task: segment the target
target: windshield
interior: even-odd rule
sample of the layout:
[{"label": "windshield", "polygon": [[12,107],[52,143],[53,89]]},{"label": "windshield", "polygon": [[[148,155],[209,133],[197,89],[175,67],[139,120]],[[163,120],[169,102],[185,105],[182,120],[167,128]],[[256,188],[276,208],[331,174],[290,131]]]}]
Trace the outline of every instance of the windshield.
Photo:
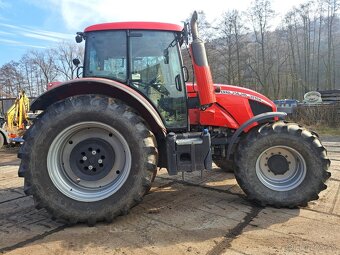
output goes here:
[{"label": "windshield", "polygon": [[85,62],[86,64],[84,72],[84,77],[101,77],[108,78],[124,82],[127,80],[127,40],[125,31],[101,31],[90,33],[87,38]]},{"label": "windshield", "polygon": [[86,38],[86,49],[84,73],[84,77],[100,77],[112,79],[127,84],[147,97],[155,107],[162,117],[166,126],[170,128],[187,128],[188,123],[186,101],[185,86],[182,74],[182,66],[176,32],[162,31],[138,30],[125,31],[121,30],[115,31],[99,31],[89,33]]}]

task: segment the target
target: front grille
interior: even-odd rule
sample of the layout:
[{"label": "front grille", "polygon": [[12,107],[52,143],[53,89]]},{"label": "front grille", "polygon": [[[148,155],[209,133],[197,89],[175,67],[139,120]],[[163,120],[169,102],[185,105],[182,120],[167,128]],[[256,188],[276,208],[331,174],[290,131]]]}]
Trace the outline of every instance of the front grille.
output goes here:
[{"label": "front grille", "polygon": [[273,111],[272,107],[269,106],[257,101],[253,100],[249,100],[249,103],[254,116],[264,113],[268,112],[272,112]]}]

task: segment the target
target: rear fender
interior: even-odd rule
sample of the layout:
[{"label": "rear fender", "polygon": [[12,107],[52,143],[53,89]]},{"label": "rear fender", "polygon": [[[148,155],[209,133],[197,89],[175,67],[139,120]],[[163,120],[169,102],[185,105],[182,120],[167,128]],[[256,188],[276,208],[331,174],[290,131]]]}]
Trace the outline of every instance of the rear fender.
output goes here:
[{"label": "rear fender", "polygon": [[47,109],[51,105],[56,102],[72,96],[87,94],[98,94],[120,99],[133,108],[144,118],[154,134],[165,136],[166,129],[160,116],[151,103],[135,90],[124,84],[115,81],[99,78],[83,78],[66,82],[46,92],[33,101],[31,105],[31,110],[34,111]]}]

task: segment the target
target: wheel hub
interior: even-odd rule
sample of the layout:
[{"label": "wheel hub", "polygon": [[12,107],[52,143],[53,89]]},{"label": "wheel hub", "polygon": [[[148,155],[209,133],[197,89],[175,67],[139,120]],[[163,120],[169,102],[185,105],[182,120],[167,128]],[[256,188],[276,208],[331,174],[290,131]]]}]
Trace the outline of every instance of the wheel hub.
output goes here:
[{"label": "wheel hub", "polygon": [[268,160],[268,164],[269,170],[275,174],[276,175],[282,175],[286,173],[289,169],[289,164],[287,160],[284,156],[280,155],[272,155]]},{"label": "wheel hub", "polygon": [[108,142],[102,139],[98,138],[91,139],[87,139],[77,144],[73,149],[70,155],[70,162],[71,168],[74,174],[83,180],[92,181],[98,180],[104,177],[109,173],[113,166],[115,161],[115,155],[114,151]]},{"label": "wheel hub", "polygon": [[120,189],[129,176],[132,159],[129,145],[122,134],[112,127],[103,123],[97,122],[81,122],[67,127],[56,136],[51,145],[47,157],[47,167],[48,173],[53,183],[57,189],[65,195],[77,201],[90,202],[102,200],[108,197]]},{"label": "wheel hub", "polygon": [[278,146],[274,146],[270,147],[261,153],[258,158],[256,162],[256,174],[261,183],[267,187],[273,190],[278,191],[287,191],[293,189],[302,183],[305,177],[306,173],[306,163],[302,155],[298,151],[291,147],[282,145]]}]

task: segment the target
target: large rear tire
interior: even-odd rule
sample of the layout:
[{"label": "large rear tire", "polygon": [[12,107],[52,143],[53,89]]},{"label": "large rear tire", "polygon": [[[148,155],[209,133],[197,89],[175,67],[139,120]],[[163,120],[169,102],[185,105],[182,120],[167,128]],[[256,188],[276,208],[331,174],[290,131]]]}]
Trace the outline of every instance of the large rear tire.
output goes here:
[{"label": "large rear tire", "polygon": [[249,132],[241,141],[238,147],[235,162],[236,163],[235,176],[240,186],[250,199],[262,205],[271,205],[277,207],[286,207],[293,208],[299,206],[306,206],[309,201],[318,199],[318,193],[328,187],[324,183],[331,176],[327,170],[330,164],[326,151],[317,137],[309,131],[294,123],[288,123],[281,121],[270,124],[266,124]]},{"label": "large rear tire", "polygon": [[155,138],[142,119],[128,106],[121,101],[100,95],[83,95],[68,98],[51,105],[26,133],[24,137],[25,141],[18,155],[22,159],[19,171],[19,176],[25,177],[25,191],[26,195],[32,195],[38,208],[44,207],[56,218],[61,218],[72,223],[85,222],[92,225],[99,221],[112,221],[116,216],[127,213],[130,208],[140,202],[143,196],[150,187],[153,174],[156,170],[157,162],[157,151]]}]

